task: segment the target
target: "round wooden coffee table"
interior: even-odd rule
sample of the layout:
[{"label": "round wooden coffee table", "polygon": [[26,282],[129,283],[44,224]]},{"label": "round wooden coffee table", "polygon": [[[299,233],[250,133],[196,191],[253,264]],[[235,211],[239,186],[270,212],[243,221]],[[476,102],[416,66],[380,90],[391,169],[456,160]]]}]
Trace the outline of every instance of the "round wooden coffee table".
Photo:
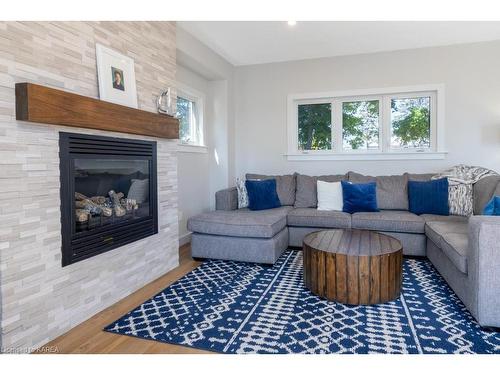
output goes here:
[{"label": "round wooden coffee table", "polygon": [[400,294],[402,279],[402,243],[393,237],[372,231],[352,229],[340,229],[338,230],[325,230],[311,233],[303,239],[303,254],[304,276],[305,285],[312,293],[330,300],[346,304],[361,305],[384,303],[398,298]]}]

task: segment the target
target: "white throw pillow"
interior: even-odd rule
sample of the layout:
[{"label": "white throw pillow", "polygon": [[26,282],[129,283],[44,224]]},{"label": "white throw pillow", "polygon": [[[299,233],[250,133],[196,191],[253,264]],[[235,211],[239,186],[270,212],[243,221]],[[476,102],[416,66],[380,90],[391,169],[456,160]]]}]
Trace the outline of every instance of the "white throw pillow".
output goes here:
[{"label": "white throw pillow", "polygon": [[333,211],[342,211],[343,207],[343,194],[341,182],[327,182],[317,180],[317,190],[318,210]]},{"label": "white throw pillow", "polygon": [[132,179],[131,182],[132,182],[129,190],[127,196],[128,199],[135,199],[139,204],[147,201],[149,193],[149,179],[140,180],[138,179]]}]

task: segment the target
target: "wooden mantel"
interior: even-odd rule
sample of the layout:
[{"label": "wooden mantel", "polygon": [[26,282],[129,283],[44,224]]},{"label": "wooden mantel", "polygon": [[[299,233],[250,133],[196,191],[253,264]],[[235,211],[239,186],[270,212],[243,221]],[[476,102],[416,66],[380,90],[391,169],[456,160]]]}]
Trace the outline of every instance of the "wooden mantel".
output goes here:
[{"label": "wooden mantel", "polygon": [[171,116],[140,110],[52,88],[30,83],[17,83],[15,87],[16,101],[16,119],[35,123],[60,125],[103,130],[172,139],[177,139],[179,135],[179,121]]}]

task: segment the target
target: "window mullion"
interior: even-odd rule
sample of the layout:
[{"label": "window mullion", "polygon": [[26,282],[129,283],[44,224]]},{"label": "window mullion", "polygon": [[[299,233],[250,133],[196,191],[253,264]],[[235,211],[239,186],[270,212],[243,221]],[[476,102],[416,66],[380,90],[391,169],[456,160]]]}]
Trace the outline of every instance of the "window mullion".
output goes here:
[{"label": "window mullion", "polygon": [[190,125],[189,123],[190,131],[190,143],[194,143],[196,142],[195,131],[196,122],[195,115],[195,107],[194,102],[191,101],[190,106]]},{"label": "window mullion", "polygon": [[195,143],[198,144],[199,144],[199,128],[198,103],[195,101],[193,101],[193,130],[194,136],[193,138]]},{"label": "window mullion", "polygon": [[333,152],[343,152],[342,129],[342,100],[332,100],[332,116],[333,124],[332,128],[333,148]]},{"label": "window mullion", "polygon": [[289,136],[289,143],[291,146],[291,150],[298,153],[303,151],[304,150],[299,150],[299,126],[298,119],[299,111],[298,109],[299,105],[296,101],[293,105],[292,119],[293,123],[293,130]]},{"label": "window mullion", "polygon": [[333,152],[335,152],[337,148],[336,143],[337,143],[336,134],[336,129],[338,125],[337,121],[336,120],[336,114],[335,103],[333,100],[330,105],[331,105],[331,147]]},{"label": "window mullion", "polygon": [[438,147],[439,139],[437,125],[437,99],[436,94],[432,94],[430,97],[430,149],[435,152],[438,151]]},{"label": "window mullion", "polygon": [[380,118],[381,124],[380,128],[381,130],[382,152],[390,152],[391,136],[391,97],[387,96],[383,96],[381,100],[382,101],[381,106],[382,110],[381,111],[381,120]]}]

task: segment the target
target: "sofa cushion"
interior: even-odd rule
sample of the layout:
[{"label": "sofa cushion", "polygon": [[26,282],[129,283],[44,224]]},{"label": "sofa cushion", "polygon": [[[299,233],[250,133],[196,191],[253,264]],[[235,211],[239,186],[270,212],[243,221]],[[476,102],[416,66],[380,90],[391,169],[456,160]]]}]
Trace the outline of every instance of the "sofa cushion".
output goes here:
[{"label": "sofa cushion", "polygon": [[220,190],[215,193],[216,210],[236,210],[238,207],[238,193],[236,187],[229,188]]},{"label": "sofa cushion", "polygon": [[352,216],[352,228],[392,232],[409,233],[424,233],[425,221],[420,217],[407,211],[387,211],[355,213]]},{"label": "sofa cushion", "polygon": [[310,176],[298,174],[296,177],[296,197],[294,207],[297,208],[317,208],[317,181],[338,182],[344,180],[348,180],[347,175],[334,175],[314,176]]},{"label": "sofa cushion", "polygon": [[251,211],[247,209],[243,209],[231,211],[214,211],[198,215],[193,217],[188,220],[188,229],[193,232],[209,234],[242,237],[267,238],[271,238],[283,229],[286,225],[286,216],[291,207],[284,207],[260,211]]},{"label": "sofa cushion", "polygon": [[405,173],[406,176],[408,180],[417,181],[430,181],[434,175],[438,174],[436,173],[431,173],[419,174],[409,173]]},{"label": "sofa cushion", "polygon": [[448,215],[449,213],[448,193],[449,183],[447,177],[430,181],[408,181],[409,208],[410,212],[417,214],[427,214]]},{"label": "sofa cushion", "polygon": [[441,248],[442,238],[443,235],[453,233],[463,234],[467,235],[468,231],[468,222],[452,221],[448,222],[438,221],[434,221],[432,222],[427,222],[425,225],[425,235],[433,241],[435,245]]},{"label": "sofa cushion", "polygon": [[343,192],[341,182],[333,182],[317,181],[317,190],[318,210],[332,211],[342,211],[343,207]]},{"label": "sofa cushion", "polygon": [[377,192],[377,203],[379,209],[408,210],[409,205],[408,200],[408,190],[407,192],[408,175],[379,176],[375,177],[371,176],[367,176],[353,172],[348,172],[349,181],[356,183],[361,182],[376,182],[377,186],[376,190]]},{"label": "sofa cushion", "polygon": [[246,185],[246,180],[239,178],[236,179],[237,201],[237,208],[240,208],[239,209],[248,207],[249,203],[248,190],[247,192]]},{"label": "sofa cushion", "polygon": [[494,194],[498,191],[497,195],[500,195],[500,176],[489,176],[479,180],[479,181],[474,184],[473,189],[474,213],[476,215],[482,215],[484,209],[486,205],[491,199]]},{"label": "sofa cushion", "polygon": [[296,175],[281,175],[273,176],[269,175],[251,174],[246,174],[246,179],[249,180],[256,179],[260,180],[275,179],[276,181],[276,189],[281,205],[286,206],[290,206],[294,205],[295,201],[296,183]]},{"label": "sofa cushion", "polygon": [[363,212],[378,212],[376,190],[376,182],[360,183],[354,183],[347,181],[342,181],[343,207],[343,211],[348,213]]},{"label": "sofa cushion", "polygon": [[494,196],[487,204],[484,209],[483,214],[483,215],[494,216],[500,216],[500,196]]},{"label": "sofa cushion", "polygon": [[265,210],[274,208],[281,207],[281,205],[276,189],[276,179],[270,179],[268,180],[246,180],[245,185],[248,195],[248,208],[251,210]]},{"label": "sofa cushion", "polygon": [[306,227],[335,228],[351,228],[351,215],[345,212],[333,211],[319,211],[314,208],[297,208],[292,210],[288,214],[287,220],[289,226]]},{"label": "sofa cushion", "polygon": [[455,215],[451,215],[447,216],[443,215],[427,214],[423,214],[419,216],[422,217],[426,223],[429,222],[435,221],[448,222],[458,222],[467,223],[468,221],[468,217],[461,216]]},{"label": "sofa cushion", "polygon": [[465,274],[467,273],[467,263],[468,241],[468,235],[461,233],[447,233],[442,235],[441,247],[443,251],[449,259],[455,266],[460,271]]}]

